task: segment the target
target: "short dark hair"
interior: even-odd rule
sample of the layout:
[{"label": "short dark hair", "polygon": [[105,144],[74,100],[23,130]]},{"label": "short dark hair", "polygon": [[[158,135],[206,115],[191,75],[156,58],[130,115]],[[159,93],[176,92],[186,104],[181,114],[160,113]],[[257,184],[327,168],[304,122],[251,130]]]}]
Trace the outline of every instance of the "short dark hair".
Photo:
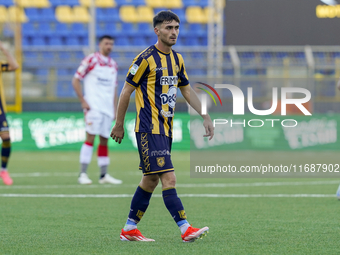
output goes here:
[{"label": "short dark hair", "polygon": [[99,44],[102,40],[106,39],[113,40],[114,42],[114,38],[112,36],[108,35],[104,35],[100,37],[99,40]]},{"label": "short dark hair", "polygon": [[172,22],[170,21],[174,20],[179,23],[180,23],[180,19],[179,18],[176,14],[169,10],[163,11],[161,11],[156,14],[153,19],[153,25],[155,28],[158,24],[162,24],[165,21]]}]

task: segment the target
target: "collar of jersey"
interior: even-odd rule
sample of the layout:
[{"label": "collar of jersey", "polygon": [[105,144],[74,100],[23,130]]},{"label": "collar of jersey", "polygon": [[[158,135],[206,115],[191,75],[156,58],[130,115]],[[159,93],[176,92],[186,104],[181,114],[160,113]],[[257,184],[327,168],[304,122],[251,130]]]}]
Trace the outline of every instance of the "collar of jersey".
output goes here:
[{"label": "collar of jersey", "polygon": [[154,46],[157,50],[158,51],[163,54],[165,55],[169,55],[171,52],[171,51],[168,53],[166,53],[157,48],[155,44]]},{"label": "collar of jersey", "polygon": [[106,63],[102,58],[102,54],[99,52],[97,52],[98,61],[102,64],[106,65],[111,66],[111,60],[110,56],[106,57],[108,58],[108,62]]}]

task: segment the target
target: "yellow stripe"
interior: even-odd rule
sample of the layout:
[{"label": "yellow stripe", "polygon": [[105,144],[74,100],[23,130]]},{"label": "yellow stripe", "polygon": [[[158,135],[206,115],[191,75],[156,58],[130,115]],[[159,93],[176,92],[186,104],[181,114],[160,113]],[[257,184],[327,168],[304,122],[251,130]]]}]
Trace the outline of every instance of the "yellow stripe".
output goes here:
[{"label": "yellow stripe", "polygon": [[137,71],[132,80],[137,84],[139,84],[141,78],[148,66],[148,62],[144,59],[143,59],[139,66]]},{"label": "yellow stripe", "polygon": [[173,171],[174,169],[175,168],[170,168],[172,169],[169,169],[157,171],[146,173],[143,174],[145,175],[154,174],[163,172],[168,171]]},{"label": "yellow stripe", "polygon": [[[162,54],[159,54],[161,58],[161,66],[163,67],[167,67],[164,71],[163,69],[162,72],[163,76],[169,76],[168,68],[167,64],[166,56]],[[169,126],[167,122],[168,118],[163,116],[164,118],[163,128],[164,128],[165,135],[169,136]],[[167,93],[169,89],[169,85],[162,85],[162,93]],[[167,104],[165,104],[161,106],[163,111],[168,112],[169,110],[169,105]]]},{"label": "yellow stripe", "polygon": [[[152,133],[157,134],[159,134],[159,125],[158,116],[159,112],[155,104],[155,86],[156,72],[151,72],[148,78],[147,89],[147,95],[150,103],[151,111],[151,115],[153,127]],[[148,59],[150,70],[154,70],[156,68],[156,64],[154,59],[151,55]]]},{"label": "yellow stripe", "polygon": [[[0,96],[4,112],[6,112],[7,111],[5,98],[3,86],[2,77],[2,70],[0,73]],[[1,67],[1,62],[0,65]]]},{"label": "yellow stripe", "polygon": [[127,82],[126,83],[135,89],[137,88],[131,84]]},{"label": "yellow stripe", "polygon": [[162,189],[162,191],[164,191],[172,189],[177,189],[174,187],[168,187],[170,188]]},{"label": "yellow stripe", "polygon": [[139,185],[140,188],[144,191],[152,194],[153,192],[148,191],[144,189]]},{"label": "yellow stripe", "polygon": [[137,111],[136,125],[135,132],[139,132],[140,119],[139,117],[141,108],[144,108],[144,104],[143,95],[142,91],[140,87],[138,87],[135,92],[136,111]]},{"label": "yellow stripe", "polygon": [[11,146],[11,142],[9,141],[4,141],[2,144],[2,148],[10,148]]}]

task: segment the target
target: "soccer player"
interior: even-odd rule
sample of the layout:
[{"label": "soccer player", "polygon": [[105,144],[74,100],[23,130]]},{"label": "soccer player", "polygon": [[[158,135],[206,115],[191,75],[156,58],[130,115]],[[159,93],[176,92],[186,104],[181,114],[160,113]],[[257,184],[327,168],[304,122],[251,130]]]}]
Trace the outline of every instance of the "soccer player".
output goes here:
[{"label": "soccer player", "polygon": [[[97,152],[98,158],[98,165],[100,168],[100,174],[99,183],[102,184],[108,183],[113,184],[121,184],[122,181],[114,178],[107,173],[108,166],[110,162],[108,155],[108,149],[107,145],[112,123],[115,118],[115,108],[117,104],[117,63],[109,56],[113,48],[114,41],[111,36],[105,35],[99,39],[99,51],[88,55],[81,63],[73,79],[72,83],[75,91],[81,103],[85,115],[86,135],[86,140],[81,149],[80,154],[80,174],[78,180],[79,184],[91,184],[92,180],[87,176],[87,168],[91,161],[95,136],[99,134],[99,143]],[[83,80],[84,86],[84,94],[83,96],[81,85],[81,80]]]},{"label": "soccer player", "polygon": [[17,62],[11,54],[5,49],[0,40],[0,49],[6,58],[6,62],[0,62],[0,136],[2,140],[1,157],[1,168],[0,175],[5,185],[12,185],[13,181],[9,175],[7,168],[8,161],[10,156],[11,148],[10,136],[9,131],[8,123],[6,117],[5,110],[6,112],[6,106],[3,88],[2,79],[2,72],[12,71],[16,70],[19,66]]},{"label": "soccer player", "polygon": [[[337,198],[340,200],[340,184],[339,186],[336,193]],[[340,78],[337,84],[338,91],[339,90],[340,90]]]},{"label": "soccer player", "polygon": [[[143,172],[143,177],[132,199],[130,210],[126,224],[121,231],[120,239],[124,241],[155,241],[143,236],[137,228],[137,224],[142,218],[149,204],[153,192],[160,180],[162,184],[162,193],[165,206],[168,210],[180,229],[183,242],[191,242],[208,232],[209,227],[195,228],[189,225],[185,211],[180,199],[177,195],[175,186],[176,178],[171,160],[171,152],[173,125],[173,120],[176,102],[177,88],[180,88],[182,94],[186,100],[196,111],[200,112],[201,104],[196,94],[190,87],[182,55],[171,49],[178,37],[180,20],[177,15],[170,11],[161,11],[153,19],[154,31],[158,38],[157,44],[151,46],[139,54],[134,60],[129,69],[126,80],[119,100],[116,123],[111,132],[111,137],[120,144],[124,136],[124,120],[132,92],[136,90],[136,107],[137,113],[135,130],[140,158],[140,168]],[[214,129],[209,115],[203,115],[206,136],[212,138],[214,134]],[[162,156],[157,155],[157,151],[165,151]]]}]

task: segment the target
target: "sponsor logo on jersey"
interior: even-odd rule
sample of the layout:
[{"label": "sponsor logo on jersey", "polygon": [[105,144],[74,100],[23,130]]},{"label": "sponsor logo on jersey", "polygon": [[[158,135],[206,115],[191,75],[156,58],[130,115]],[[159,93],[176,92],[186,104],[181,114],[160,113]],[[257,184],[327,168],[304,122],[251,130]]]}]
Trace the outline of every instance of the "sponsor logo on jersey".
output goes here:
[{"label": "sponsor logo on jersey", "polygon": [[156,68],[155,71],[157,72],[158,71],[167,70],[167,67],[158,67],[160,68]]},{"label": "sponsor logo on jersey", "polygon": [[130,73],[133,75],[135,75],[139,67],[137,64],[133,64],[133,65],[130,70]]},{"label": "sponsor logo on jersey", "polygon": [[177,87],[173,86],[171,87],[170,87],[167,93],[164,93],[160,95],[161,99],[162,105],[168,104],[170,106],[168,107],[174,108],[176,103],[176,101]]},{"label": "sponsor logo on jersey", "polygon": [[163,85],[177,85],[178,83],[178,77],[176,76],[162,76],[160,79],[160,84]]},{"label": "sponsor logo on jersey", "polygon": [[107,83],[108,82],[112,82],[110,81],[112,80],[108,79],[97,77],[98,81],[101,82]]},{"label": "sponsor logo on jersey", "polygon": [[168,150],[164,149],[164,150],[153,151],[151,152],[151,156],[163,156],[170,155],[170,152]]},{"label": "sponsor logo on jersey", "polygon": [[174,113],[172,113],[169,111],[167,111],[161,110],[161,114],[165,117],[170,118],[168,117],[173,117],[174,115]]}]

